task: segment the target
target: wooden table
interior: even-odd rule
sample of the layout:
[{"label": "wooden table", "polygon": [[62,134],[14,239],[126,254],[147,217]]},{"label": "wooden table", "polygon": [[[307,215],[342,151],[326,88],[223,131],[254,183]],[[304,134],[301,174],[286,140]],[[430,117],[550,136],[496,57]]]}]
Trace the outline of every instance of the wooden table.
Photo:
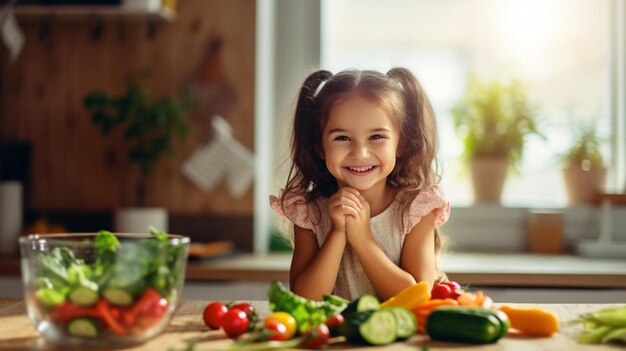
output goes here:
[{"label": "wooden table", "polygon": [[[343,344],[334,345],[328,349],[359,350],[420,350],[425,346],[430,345],[430,350],[443,350],[452,349],[462,351],[470,350],[474,351],[483,350],[529,351],[536,350],[611,350],[624,349],[624,345],[588,345],[578,344],[574,338],[581,328],[577,326],[565,326],[566,322],[575,318],[580,313],[599,309],[609,306],[600,304],[560,304],[547,304],[541,306],[556,313],[561,318],[562,331],[550,338],[534,338],[515,336],[506,337],[495,344],[485,345],[472,345],[436,342],[430,342],[426,336],[417,335],[405,342],[392,344],[385,347],[368,347]],[[163,333],[144,344],[136,347],[123,349],[128,351],[183,350],[189,342],[196,342],[195,351],[216,350],[225,348],[232,343],[221,331],[211,331],[202,323],[201,312],[208,302],[204,301],[184,301],[170,324]],[[36,331],[26,314],[24,300],[0,298],[0,350],[67,350],[67,347],[61,347],[45,341]],[[267,302],[255,301],[253,304],[261,316],[265,316],[268,312]],[[116,350],[113,346],[106,350]]]}]

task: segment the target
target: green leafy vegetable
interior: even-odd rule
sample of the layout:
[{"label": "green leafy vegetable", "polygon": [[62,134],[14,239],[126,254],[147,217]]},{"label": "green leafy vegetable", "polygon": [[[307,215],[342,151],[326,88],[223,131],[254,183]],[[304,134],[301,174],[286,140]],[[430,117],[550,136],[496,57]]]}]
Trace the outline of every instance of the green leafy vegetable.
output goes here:
[{"label": "green leafy vegetable", "polygon": [[297,322],[299,332],[303,332],[311,327],[324,323],[329,316],[340,313],[348,304],[342,302],[342,298],[331,295],[324,296],[324,301],[313,301],[297,295],[286,289],[281,282],[276,281],[271,284],[268,293],[269,303],[271,311],[282,311],[290,313]]},{"label": "green leafy vegetable", "polygon": [[169,299],[177,290],[182,278],[180,274],[173,273],[180,272],[186,256],[185,246],[170,244],[169,235],[154,228],[149,228],[154,239],[145,239],[121,242],[113,233],[102,230],[94,238],[95,249],[93,262],[88,264],[84,260],[76,258],[72,250],[67,247],[57,247],[49,252],[37,254],[39,274],[35,279],[36,297],[45,306],[52,307],[62,304],[67,300],[83,306],[93,305],[101,297],[113,296],[111,303],[115,304],[121,300],[125,305],[131,303],[137,298],[150,286],[163,296]]}]

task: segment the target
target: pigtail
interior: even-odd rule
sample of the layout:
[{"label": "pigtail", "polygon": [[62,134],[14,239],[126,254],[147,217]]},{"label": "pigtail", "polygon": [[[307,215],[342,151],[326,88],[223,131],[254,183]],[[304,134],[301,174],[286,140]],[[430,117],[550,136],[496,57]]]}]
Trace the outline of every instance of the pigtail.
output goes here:
[{"label": "pigtail", "polygon": [[[405,118],[401,127],[402,134],[409,137],[403,138],[399,149],[400,153],[396,168],[390,178],[398,184],[392,184],[400,188],[420,190],[433,186],[439,182],[436,156],[437,150],[437,136],[435,115],[429,100],[416,77],[408,69],[395,67],[386,74],[401,86]],[[413,176],[417,168],[418,180]]]},{"label": "pigtail", "polygon": [[287,183],[281,201],[285,200],[285,196],[296,195],[304,195],[307,201],[312,201],[311,194],[308,190],[312,182],[315,183],[316,177],[327,172],[324,161],[321,156],[320,123],[318,116],[319,105],[316,96],[322,83],[333,76],[330,71],[320,70],[309,75],[304,82],[299,93],[295,114],[291,145],[292,166],[289,172]]}]

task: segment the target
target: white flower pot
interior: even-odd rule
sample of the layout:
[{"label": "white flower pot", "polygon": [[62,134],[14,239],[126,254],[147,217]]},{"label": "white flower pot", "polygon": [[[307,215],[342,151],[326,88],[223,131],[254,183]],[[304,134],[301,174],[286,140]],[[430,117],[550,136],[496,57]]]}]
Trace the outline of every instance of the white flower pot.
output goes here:
[{"label": "white flower pot", "polygon": [[144,208],[138,207],[136,208],[121,208],[116,211],[114,220],[115,222],[115,231],[119,233],[149,233],[149,226],[152,226],[159,230],[167,232],[168,230],[168,211],[164,208]]},{"label": "white flower pot", "polygon": [[23,204],[22,201],[22,183],[18,181],[4,181],[0,183],[0,253],[5,254],[12,254],[17,252],[17,241],[22,231]]}]

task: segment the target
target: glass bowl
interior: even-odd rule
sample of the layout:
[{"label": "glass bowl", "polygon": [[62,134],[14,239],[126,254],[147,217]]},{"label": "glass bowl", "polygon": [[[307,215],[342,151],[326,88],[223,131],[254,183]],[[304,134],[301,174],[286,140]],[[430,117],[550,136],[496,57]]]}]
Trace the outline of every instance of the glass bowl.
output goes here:
[{"label": "glass bowl", "polygon": [[81,346],[88,345],[99,346],[115,344],[125,344],[129,345],[141,343],[158,334],[166,327],[179,303],[182,292],[190,238],[182,236],[159,233],[155,235],[143,234],[115,234],[103,231],[98,233],[79,233],[42,235],[34,234],[20,238],[21,266],[28,315],[41,335],[55,343]]}]

